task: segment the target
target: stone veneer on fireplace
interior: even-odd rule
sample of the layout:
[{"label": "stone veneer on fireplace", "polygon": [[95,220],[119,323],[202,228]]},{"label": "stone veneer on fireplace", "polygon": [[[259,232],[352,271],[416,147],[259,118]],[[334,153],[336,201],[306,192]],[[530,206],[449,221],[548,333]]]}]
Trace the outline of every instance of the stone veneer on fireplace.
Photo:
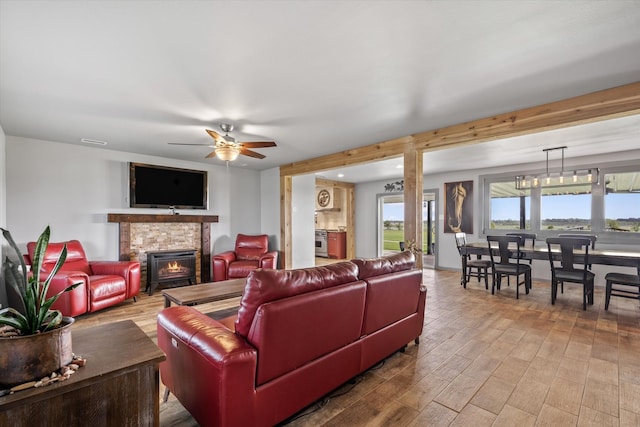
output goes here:
[{"label": "stone veneer on fireplace", "polygon": [[146,252],[152,251],[173,250],[191,248],[196,250],[196,265],[197,271],[196,279],[198,283],[211,281],[211,271],[210,224],[218,222],[218,216],[210,215],[156,215],[134,214],[108,214],[108,222],[117,222],[120,226],[119,236],[120,260],[135,260],[141,263],[141,287],[146,287],[146,265],[147,259]]}]

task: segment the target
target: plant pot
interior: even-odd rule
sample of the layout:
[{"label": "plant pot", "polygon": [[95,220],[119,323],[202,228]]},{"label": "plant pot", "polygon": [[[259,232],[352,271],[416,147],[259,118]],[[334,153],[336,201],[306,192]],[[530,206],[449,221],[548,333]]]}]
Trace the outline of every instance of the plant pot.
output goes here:
[{"label": "plant pot", "polygon": [[5,388],[31,381],[38,380],[48,375],[71,362],[73,357],[72,346],[71,326],[75,319],[71,317],[64,317],[60,327],[53,330],[38,334],[23,336],[0,338],[0,373],[0,388]]}]

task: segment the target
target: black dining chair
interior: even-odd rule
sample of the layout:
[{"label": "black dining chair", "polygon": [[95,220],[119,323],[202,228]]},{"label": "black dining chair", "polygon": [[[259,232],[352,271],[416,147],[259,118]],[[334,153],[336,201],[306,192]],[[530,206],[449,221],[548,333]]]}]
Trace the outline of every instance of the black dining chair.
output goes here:
[{"label": "black dining chair", "polygon": [[[533,233],[512,232],[505,235],[514,236],[519,236],[523,239],[522,248],[529,248],[533,251],[535,247],[535,243],[536,241],[537,235]],[[528,264],[532,265],[532,260],[531,256],[528,260]],[[507,278],[508,284],[509,286],[509,278]],[[530,284],[530,290],[532,285]],[[522,256],[524,257],[524,253]]]},{"label": "black dining chair", "polygon": [[557,237],[546,239],[552,276],[551,281],[551,299],[552,305],[556,303],[558,283],[570,282],[571,283],[578,283],[583,285],[583,310],[586,310],[587,302],[593,305],[594,281],[595,274],[588,269],[589,261],[589,249],[591,245],[591,239],[583,237]]},{"label": "black dining chair", "polygon": [[611,296],[640,300],[640,265],[637,265],[637,275],[610,272],[605,275],[606,286],[605,303],[605,310],[608,310]]},{"label": "black dining chair", "polygon": [[[531,265],[522,262],[522,250],[523,239],[519,236],[487,236],[487,240],[490,254],[493,279],[492,284],[492,293],[493,295],[496,287],[500,290],[502,277],[505,276],[509,277],[513,275],[516,279],[516,298],[519,299],[519,286],[524,284],[527,295],[531,286]],[[520,276],[524,276],[523,282],[520,281]],[[515,258],[515,262],[510,260]]]},{"label": "black dining chair", "polygon": [[[591,242],[590,250],[591,249],[595,249],[595,244],[597,240],[597,235],[589,234],[585,234],[570,233],[566,234],[559,234],[558,237],[563,238],[588,238]],[[561,293],[563,293],[564,289],[563,284],[564,283],[560,282]],[[590,264],[587,266],[590,271],[592,269],[592,265]]]},{"label": "black dining chair", "polygon": [[477,259],[473,259],[469,254],[463,254],[462,247],[466,245],[466,233],[462,232],[457,232],[455,235],[456,246],[463,262],[463,272],[464,278],[461,282],[466,289],[466,284],[470,279],[472,277],[476,277],[479,283],[483,277],[485,284],[485,289],[488,289],[488,271],[491,266],[491,260],[482,260],[479,254]]}]

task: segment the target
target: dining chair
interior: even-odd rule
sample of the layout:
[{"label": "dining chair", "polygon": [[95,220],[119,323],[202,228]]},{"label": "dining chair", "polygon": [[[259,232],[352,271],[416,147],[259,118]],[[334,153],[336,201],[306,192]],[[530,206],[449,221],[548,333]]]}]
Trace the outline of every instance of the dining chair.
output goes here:
[{"label": "dining chair", "polygon": [[[518,236],[522,237],[523,241],[522,246],[525,248],[530,248],[532,251],[535,247],[535,243],[537,235],[533,233],[524,233],[515,232],[511,233],[507,233],[506,235],[514,236]],[[528,261],[531,266],[532,264],[533,258],[529,258]],[[506,279],[508,280],[507,284],[509,285],[509,277]],[[532,283],[529,287],[531,288]],[[523,255],[524,258],[524,254]]]},{"label": "dining chair", "polygon": [[[559,234],[558,237],[563,238],[565,237],[570,238],[586,238],[590,239],[591,243],[590,249],[595,249],[595,244],[597,240],[597,235],[589,234],[567,233],[569,234]],[[562,282],[560,282],[561,293],[563,293],[564,287]],[[587,266],[590,271],[592,269],[592,265],[590,264]]]},{"label": "dining chair", "polygon": [[570,238],[587,238],[591,241],[590,246],[591,249],[595,249],[595,244],[597,240],[597,235],[589,234],[585,234],[570,233],[566,234],[559,234],[558,237],[563,238],[565,237]]},{"label": "dining chair", "polygon": [[608,310],[611,296],[615,296],[624,298],[640,300],[640,265],[637,265],[637,275],[610,272],[605,275],[606,286],[605,305],[605,310]]},{"label": "dining chair", "polygon": [[[520,236],[511,236],[507,235],[501,236],[494,236],[488,235],[487,239],[491,261],[492,273],[492,293],[493,295],[496,287],[500,291],[501,283],[501,279],[504,275],[508,277],[513,276],[516,278],[516,298],[519,299],[519,286],[524,284],[527,295],[531,286],[531,265],[522,263],[522,250],[523,238]],[[524,276],[524,280],[520,282],[520,276]],[[498,246],[497,248],[493,247],[495,242]],[[515,262],[510,261],[515,257]]]},{"label": "dining chair", "polygon": [[[594,281],[595,274],[588,270],[589,260],[589,249],[591,245],[591,239],[584,237],[555,237],[546,239],[552,276],[551,281],[551,299],[552,305],[556,303],[558,283],[570,282],[571,283],[578,283],[583,285],[583,310],[586,310],[587,302],[593,305]],[[575,255],[582,255],[579,257]]]},{"label": "dining chair", "polygon": [[463,262],[463,269],[462,273],[465,279],[461,280],[461,284],[466,288],[466,284],[470,279],[472,277],[476,277],[480,283],[481,278],[484,278],[485,287],[488,291],[488,271],[491,266],[491,260],[483,260],[479,254],[476,259],[472,259],[469,254],[463,254],[462,247],[467,244],[466,237],[466,233],[462,232],[457,232],[455,235],[456,246]]}]

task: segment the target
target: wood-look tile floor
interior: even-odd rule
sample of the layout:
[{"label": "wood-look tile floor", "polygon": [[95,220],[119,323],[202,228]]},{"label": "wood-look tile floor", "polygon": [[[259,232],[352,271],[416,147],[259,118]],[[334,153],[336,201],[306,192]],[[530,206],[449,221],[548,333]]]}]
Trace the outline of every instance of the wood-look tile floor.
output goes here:
[{"label": "wood-look tile floor", "polygon": [[[307,408],[285,424],[292,426],[538,426],[640,426],[640,307],[637,301],[613,297],[608,312],[604,310],[604,290],[597,286],[594,305],[581,310],[581,287],[567,285],[554,306],[550,304],[549,283],[535,281],[531,293],[516,300],[514,287],[504,287],[493,296],[480,284],[472,281],[466,290],[459,285],[459,273],[424,269],[424,281],[428,289],[424,329],[419,345],[410,344],[404,353],[396,353],[380,365],[358,377],[355,385],[346,385],[330,394],[328,398]],[[158,291],[153,296],[141,295],[137,303],[129,302],[94,314],[77,317],[74,329],[105,322],[131,318],[155,341],[155,317],[163,306],[163,299]],[[198,424],[172,395],[168,402],[160,404],[160,426],[194,426]],[[238,305],[237,299],[199,306],[204,313]]]}]

